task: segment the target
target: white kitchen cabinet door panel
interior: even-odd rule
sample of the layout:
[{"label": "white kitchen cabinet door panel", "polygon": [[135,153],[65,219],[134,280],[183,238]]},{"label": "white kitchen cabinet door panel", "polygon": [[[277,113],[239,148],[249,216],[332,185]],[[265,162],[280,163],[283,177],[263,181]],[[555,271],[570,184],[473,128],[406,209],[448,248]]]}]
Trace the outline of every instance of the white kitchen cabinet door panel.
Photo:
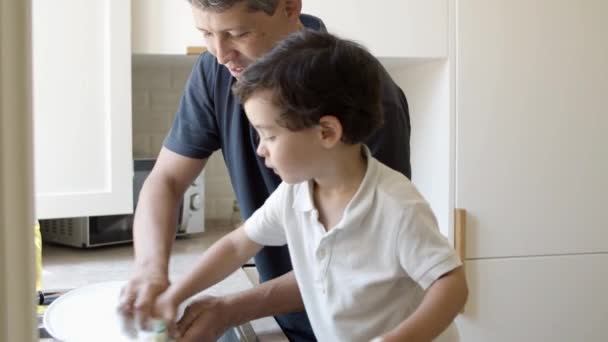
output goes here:
[{"label": "white kitchen cabinet door panel", "polygon": [[608,1],[528,0],[463,0],[458,3],[458,18],[456,170],[456,206],[468,210],[467,258],[478,258],[601,252],[608,252],[608,211],[605,206],[608,189],[608,118],[606,107],[608,88],[608,19]]},{"label": "white kitchen cabinet door panel", "polygon": [[204,46],[204,41],[202,35],[196,28],[194,22],[190,3],[185,0],[132,0],[132,45],[134,54],[168,54],[185,55],[188,46]]},{"label": "white kitchen cabinet door panel", "polygon": [[61,0],[52,1],[34,0],[33,5],[33,85],[36,209],[37,218],[50,218],[127,213],[132,211],[131,91],[130,8],[130,1],[118,0],[93,1]]},{"label": "white kitchen cabinet door panel", "polygon": [[389,0],[377,1],[351,0],[304,0],[302,12],[320,17],[326,25],[329,32],[360,42],[368,48],[374,55],[384,57],[441,58],[447,57],[448,16],[448,0]]},{"label": "white kitchen cabinet door panel", "polygon": [[563,342],[608,342],[608,297],[606,292],[608,288],[608,254],[596,254],[594,255],[581,255],[481,260],[467,261],[466,270],[469,287],[469,298],[464,313],[458,317],[457,323],[462,342],[536,342],[540,341]]}]

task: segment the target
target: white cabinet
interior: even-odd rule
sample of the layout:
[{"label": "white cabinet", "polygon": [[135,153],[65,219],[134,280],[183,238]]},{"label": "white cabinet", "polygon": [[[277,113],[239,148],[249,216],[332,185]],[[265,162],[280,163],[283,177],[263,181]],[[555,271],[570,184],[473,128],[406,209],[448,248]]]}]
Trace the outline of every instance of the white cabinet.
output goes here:
[{"label": "white cabinet", "polygon": [[450,2],[450,52],[447,59],[408,62],[389,69],[408,97],[412,124],[412,158],[413,180],[433,206],[442,227],[451,226],[453,207],[465,208],[467,212],[465,267],[470,288],[469,302],[457,321],[463,342],[537,341],[608,341],[608,211],[605,206],[608,189],[608,118],[605,101],[608,90],[608,22],[604,19],[608,9],[607,1],[526,0],[462,0]]},{"label": "white cabinet", "polygon": [[[330,32],[361,42],[376,55],[382,57],[435,58],[446,58],[448,49],[448,0],[388,0],[380,2],[374,2],[359,0],[304,0],[302,12],[320,17],[326,24]],[[134,54],[185,54],[188,46],[202,46],[204,42],[200,33],[195,27],[189,2],[184,0],[132,0],[132,45]]]},{"label": "white cabinet", "polygon": [[54,1],[34,0],[32,9],[33,37],[33,91],[36,211],[37,218],[48,218],[127,213],[132,211],[131,89],[130,9],[130,1],[118,0],[80,1],[76,0],[58,0]]},{"label": "white cabinet", "polygon": [[304,0],[302,13],[315,15],[322,19],[330,32],[346,38],[353,39],[365,45],[374,55],[382,57],[435,58],[447,58],[448,44],[448,0],[387,0],[379,1],[349,0]]},{"label": "white cabinet", "polygon": [[470,295],[464,314],[456,320],[463,342],[531,342],[544,341],[567,342],[581,341],[590,342],[601,342],[608,341],[608,297],[605,292],[608,287],[608,253],[595,255],[568,255],[548,257],[531,257],[508,259],[492,259],[468,261],[466,265]]},{"label": "white cabinet", "polygon": [[463,341],[608,341],[608,304],[606,293],[608,285],[608,211],[605,207],[608,190],[608,135],[608,117],[605,103],[608,92],[608,42],[606,38],[608,5],[607,1],[525,0],[465,0],[457,2],[455,57],[455,99],[454,172],[455,206],[468,210],[467,231],[466,269],[471,291],[466,310],[458,321]]},{"label": "white cabinet", "polygon": [[187,47],[192,46],[202,46],[204,42],[200,33],[195,27],[191,7],[188,1],[184,0],[132,0],[132,49],[134,54],[173,54],[182,55],[186,54]]},{"label": "white cabinet", "polygon": [[470,216],[468,227],[475,237],[468,243],[467,256],[473,258],[608,252],[608,211],[605,207],[608,190],[608,172],[606,96],[608,92],[608,41],[605,36],[608,26],[605,16],[608,11],[608,1],[579,2],[546,0],[533,2],[504,0],[489,2],[482,0],[460,1],[458,22],[457,139],[456,161],[457,206],[468,209]]}]

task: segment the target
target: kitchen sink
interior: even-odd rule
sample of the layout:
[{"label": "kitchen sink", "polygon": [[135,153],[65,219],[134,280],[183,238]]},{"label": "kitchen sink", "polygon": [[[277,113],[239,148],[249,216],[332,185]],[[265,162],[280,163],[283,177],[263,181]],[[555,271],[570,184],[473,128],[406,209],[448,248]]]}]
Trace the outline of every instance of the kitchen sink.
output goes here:
[{"label": "kitchen sink", "polygon": [[[257,342],[258,340],[257,336],[251,324],[249,322],[229,329],[216,341],[223,342]],[[46,308],[57,299],[68,292],[68,290],[58,290],[56,291],[48,291],[44,293],[39,293],[36,299],[38,300],[42,308]],[[39,311],[37,316],[38,324],[39,341],[50,342],[60,341],[55,339],[49,334],[44,325],[44,315],[43,311]],[[113,291],[115,286],[109,286],[105,287]]]},{"label": "kitchen sink", "polygon": [[234,327],[225,332],[218,340],[220,342],[253,342],[258,341],[257,337],[250,323],[245,324],[237,327]]},{"label": "kitchen sink", "polygon": [[[250,323],[247,323],[242,325],[228,329],[217,341],[220,342],[257,342],[258,340],[253,328]],[[38,332],[40,337],[39,341],[44,342],[54,342],[58,340],[52,338],[48,333],[39,318]]]}]

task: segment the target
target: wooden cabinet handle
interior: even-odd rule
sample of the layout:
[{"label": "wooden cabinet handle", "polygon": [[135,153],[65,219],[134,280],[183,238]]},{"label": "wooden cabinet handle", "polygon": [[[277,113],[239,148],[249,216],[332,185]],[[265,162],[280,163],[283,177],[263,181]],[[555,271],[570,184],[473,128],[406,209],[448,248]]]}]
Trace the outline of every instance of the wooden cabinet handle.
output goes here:
[{"label": "wooden cabinet handle", "polygon": [[466,210],[464,209],[456,208],[454,211],[454,225],[455,229],[454,234],[455,248],[459,257],[464,264],[466,257]]},{"label": "wooden cabinet handle", "polygon": [[[464,270],[466,255],[466,210],[457,208],[454,211],[454,234],[455,248],[458,255],[461,260]],[[460,313],[464,313],[464,307]]]}]

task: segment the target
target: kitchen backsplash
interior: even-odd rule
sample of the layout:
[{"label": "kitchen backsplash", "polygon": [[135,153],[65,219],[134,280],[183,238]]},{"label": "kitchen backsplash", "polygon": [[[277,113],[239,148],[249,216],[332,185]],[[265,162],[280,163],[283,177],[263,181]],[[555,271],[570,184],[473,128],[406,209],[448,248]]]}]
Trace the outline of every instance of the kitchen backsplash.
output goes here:
[{"label": "kitchen backsplash", "polygon": [[[133,154],[135,158],[145,158],[156,157],[173,120],[183,89],[196,57],[178,56],[134,56],[132,81],[133,87]],[[206,189],[205,194],[205,216],[207,220],[227,221],[234,220],[233,210],[235,198],[221,152],[218,151],[212,155],[207,164],[205,170]]]}]

